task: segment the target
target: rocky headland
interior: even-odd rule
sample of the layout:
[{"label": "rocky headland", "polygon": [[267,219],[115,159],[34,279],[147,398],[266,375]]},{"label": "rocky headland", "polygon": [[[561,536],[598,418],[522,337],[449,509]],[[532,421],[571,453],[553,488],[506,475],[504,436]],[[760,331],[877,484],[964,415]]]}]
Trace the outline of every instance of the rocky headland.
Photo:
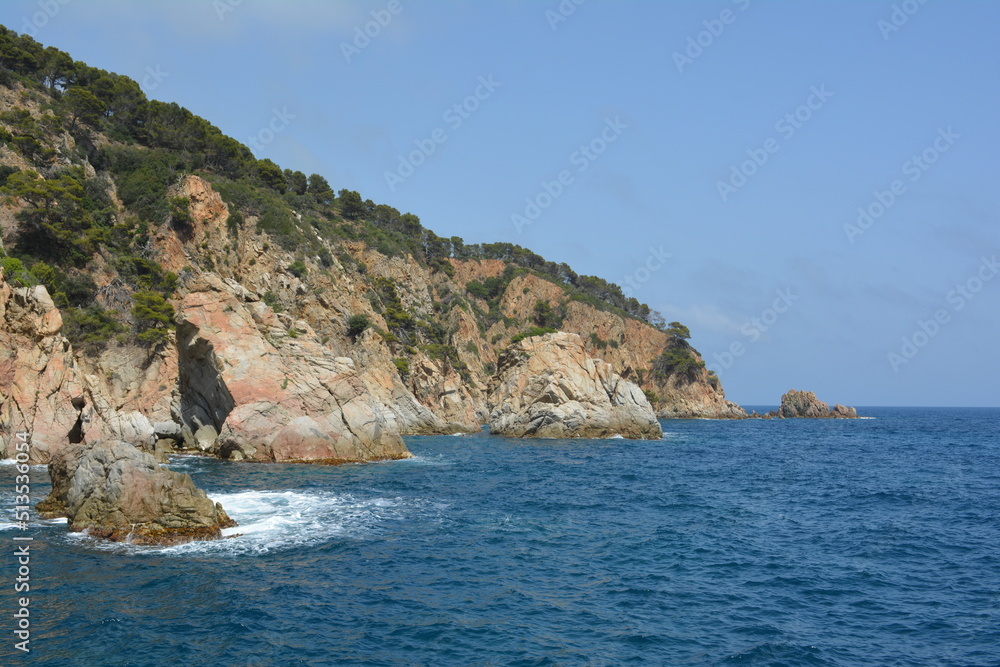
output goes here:
[{"label": "rocky headland", "polygon": [[618,436],[627,438],[661,439],[662,430],[646,397],[638,386],[621,378],[608,363],[588,356],[580,336],[574,334],[558,332],[523,339],[510,347],[501,355],[497,371],[491,383],[488,401],[491,433],[507,436],[545,438],[604,438]]}]

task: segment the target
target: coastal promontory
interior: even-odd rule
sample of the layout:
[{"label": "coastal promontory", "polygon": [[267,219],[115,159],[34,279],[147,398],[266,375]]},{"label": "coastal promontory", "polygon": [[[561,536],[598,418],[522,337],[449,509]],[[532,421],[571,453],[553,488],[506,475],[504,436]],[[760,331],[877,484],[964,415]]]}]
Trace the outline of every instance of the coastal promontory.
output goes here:
[{"label": "coastal promontory", "polygon": [[588,356],[580,337],[576,334],[557,332],[521,339],[502,353],[496,374],[491,382],[488,402],[490,409],[490,431],[495,434],[517,437],[562,438],[584,437],[599,438],[618,436],[633,439],[660,439],[662,430],[644,393],[638,386],[621,378],[608,363]]}]

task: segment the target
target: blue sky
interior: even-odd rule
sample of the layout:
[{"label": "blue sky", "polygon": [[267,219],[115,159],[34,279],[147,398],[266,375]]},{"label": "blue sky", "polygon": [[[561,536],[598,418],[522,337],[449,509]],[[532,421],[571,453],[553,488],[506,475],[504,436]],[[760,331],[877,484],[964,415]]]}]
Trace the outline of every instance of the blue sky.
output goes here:
[{"label": "blue sky", "polygon": [[9,0],[0,5],[0,22],[98,67],[134,77],[156,99],[176,101],[284,167],[325,174],[332,185],[416,214],[435,232],[476,242],[509,241],[623,285],[653,308],[691,327],[692,341],[721,376],[730,398],[743,404],[773,404],[789,388],[813,389],[823,400],[861,405],[1000,405],[998,334],[1000,327],[1000,190],[997,186],[1000,3],[987,1],[781,2],[758,0],[695,2],[612,1],[344,2]]}]

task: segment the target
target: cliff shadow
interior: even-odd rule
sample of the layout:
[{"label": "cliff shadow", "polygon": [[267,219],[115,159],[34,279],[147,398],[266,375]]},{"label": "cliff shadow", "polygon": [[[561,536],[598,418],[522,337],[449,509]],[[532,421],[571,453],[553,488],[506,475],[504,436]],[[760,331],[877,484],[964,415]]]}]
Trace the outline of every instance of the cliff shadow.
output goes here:
[{"label": "cliff shadow", "polygon": [[212,425],[218,433],[236,404],[221,376],[221,367],[210,342],[198,336],[198,328],[188,323],[183,323],[177,327],[178,363],[179,414],[174,416],[181,424],[195,431],[201,426]]}]

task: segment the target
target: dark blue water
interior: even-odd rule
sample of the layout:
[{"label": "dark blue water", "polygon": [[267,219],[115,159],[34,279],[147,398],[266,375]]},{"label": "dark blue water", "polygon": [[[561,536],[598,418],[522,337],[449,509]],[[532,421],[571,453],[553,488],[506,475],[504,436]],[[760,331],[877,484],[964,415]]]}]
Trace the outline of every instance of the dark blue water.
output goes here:
[{"label": "dark blue water", "polygon": [[[665,441],[518,441],[487,436],[408,438],[415,460],[347,467],[267,466],[185,458],[176,462],[240,521],[242,538],[166,549],[103,545],[48,522],[33,525],[32,653],[25,657],[12,649],[13,557],[3,559],[1,664],[86,665],[325,665],[332,664],[513,665],[595,664],[740,665],[998,665],[1000,656],[1000,410],[868,409],[873,421],[664,421]],[[12,467],[1,468],[5,508],[11,505]],[[36,470],[35,494],[44,495],[44,469]],[[6,554],[18,530],[0,531]]]}]

